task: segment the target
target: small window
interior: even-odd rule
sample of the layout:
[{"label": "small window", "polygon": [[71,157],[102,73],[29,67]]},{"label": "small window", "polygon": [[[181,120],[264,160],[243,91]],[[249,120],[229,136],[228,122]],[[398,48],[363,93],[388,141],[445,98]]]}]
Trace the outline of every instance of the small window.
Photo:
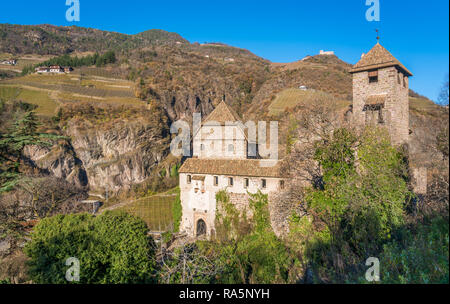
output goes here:
[{"label": "small window", "polygon": [[369,79],[369,83],[374,83],[378,82],[378,70],[371,70],[373,71],[369,71],[368,74]]},{"label": "small window", "polygon": [[373,77],[369,77],[369,83],[377,83],[378,81],[378,76],[371,76]]},{"label": "small window", "polygon": [[228,147],[228,151],[230,152],[234,152],[234,145],[233,144],[229,144]]},{"label": "small window", "polygon": [[406,88],[407,84],[407,78],[405,75],[403,78],[403,87]]},{"label": "small window", "polygon": [[282,190],[286,187],[285,186],[284,180],[280,180],[279,185],[281,190]]},{"label": "small window", "polygon": [[201,144],[200,147],[201,151],[205,150],[204,149],[204,144]]},{"label": "small window", "polygon": [[397,79],[399,86],[401,83],[401,75],[400,71],[397,75]]},{"label": "small window", "polygon": [[244,180],[244,188],[248,188],[249,186],[249,180],[250,179],[246,178]]},{"label": "small window", "polygon": [[228,184],[230,187],[234,185],[233,184],[234,182],[232,177],[229,177],[228,180]]},{"label": "small window", "polygon": [[218,186],[218,176],[214,176],[214,186]]},{"label": "small window", "polygon": [[187,183],[190,184],[191,184],[191,175],[187,175]]},{"label": "small window", "polygon": [[267,179],[262,179],[262,187],[263,189],[266,188],[267,185],[266,180]]}]

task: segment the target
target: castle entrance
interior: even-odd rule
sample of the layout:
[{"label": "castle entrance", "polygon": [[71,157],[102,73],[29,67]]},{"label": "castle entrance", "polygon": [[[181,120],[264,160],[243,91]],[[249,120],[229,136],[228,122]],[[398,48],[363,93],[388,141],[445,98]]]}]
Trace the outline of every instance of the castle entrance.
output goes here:
[{"label": "castle entrance", "polygon": [[196,237],[201,236],[206,234],[207,229],[205,221],[203,219],[199,219],[197,222],[196,227]]}]

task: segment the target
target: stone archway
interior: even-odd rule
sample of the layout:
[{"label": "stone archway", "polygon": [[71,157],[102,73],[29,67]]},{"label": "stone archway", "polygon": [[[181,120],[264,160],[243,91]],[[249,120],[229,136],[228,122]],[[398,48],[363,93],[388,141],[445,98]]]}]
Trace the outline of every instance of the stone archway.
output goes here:
[{"label": "stone archway", "polygon": [[199,219],[196,224],[196,236],[198,237],[204,235],[206,235],[207,231],[207,227],[205,221],[203,219]]}]

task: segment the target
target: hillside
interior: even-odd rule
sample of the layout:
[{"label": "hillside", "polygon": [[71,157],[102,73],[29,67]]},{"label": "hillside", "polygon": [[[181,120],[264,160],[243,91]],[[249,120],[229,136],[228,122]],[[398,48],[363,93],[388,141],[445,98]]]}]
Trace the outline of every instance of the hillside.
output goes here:
[{"label": "hillside", "polygon": [[[277,120],[280,124],[280,149],[283,156],[288,139],[293,117],[303,111],[303,106],[326,100],[334,100],[342,114],[348,112],[352,99],[352,78],[348,71],[352,66],[333,55],[322,55],[310,56],[292,63],[272,63],[246,50],[219,43],[190,43],[177,34],[158,30],[150,30],[134,35],[130,35],[77,27],[58,27],[49,25],[25,26],[2,24],[0,28],[0,51],[3,57],[12,56],[19,58],[17,66],[0,66],[4,80],[0,80],[0,95],[14,95],[16,99],[35,105],[37,114],[45,121],[57,120],[59,113],[77,113],[77,119],[66,118],[65,127],[70,120],[72,128],[78,129],[79,125],[92,125],[92,113],[104,113],[106,108],[116,114],[125,107],[134,113],[140,109],[158,109],[165,123],[160,132],[153,128],[151,132],[158,135],[165,134],[171,122],[180,119],[191,120],[193,112],[201,112],[203,116],[208,115],[222,99],[233,107],[244,120]],[[429,134],[437,134],[444,120],[448,119],[448,111],[416,93],[411,91],[411,130],[413,134],[413,152],[421,159],[431,159],[420,142],[431,141]],[[25,65],[38,63],[58,55],[82,56],[113,49],[116,53],[117,61],[104,67],[86,66],[76,68],[72,74],[56,76],[44,75],[17,75]],[[107,167],[115,165],[119,159],[130,159],[129,151],[115,152],[114,157],[107,155],[109,147],[102,147],[100,151],[89,151],[86,159],[97,159],[103,171],[108,172]],[[129,120],[126,116],[114,114],[112,118],[97,114],[95,125],[103,134],[96,134],[100,139],[113,120],[119,126],[128,124]],[[136,183],[141,183],[151,176],[149,171],[127,180],[127,187]],[[126,176],[118,176],[116,181],[110,183],[110,187],[119,191],[118,184]],[[75,135],[63,129],[61,133]],[[161,157],[165,158],[167,150],[162,152]],[[163,163],[164,159],[159,159],[155,163]],[[75,134],[90,134],[83,131]],[[88,153],[83,150],[76,153]],[[299,86],[306,86],[302,91]],[[142,159],[132,164],[141,163]],[[427,120],[433,123],[422,123]]]},{"label": "hillside", "polygon": [[188,42],[177,34],[168,32],[161,30],[151,30],[135,35],[128,35],[124,34],[74,26],[67,26],[39,25],[35,26],[27,25],[22,25],[0,24],[0,53],[10,53],[16,55],[25,54],[56,55],[67,54],[75,52],[96,51],[100,52],[113,49],[118,50],[123,50],[143,47],[154,44],[171,43],[179,42],[184,43]]}]

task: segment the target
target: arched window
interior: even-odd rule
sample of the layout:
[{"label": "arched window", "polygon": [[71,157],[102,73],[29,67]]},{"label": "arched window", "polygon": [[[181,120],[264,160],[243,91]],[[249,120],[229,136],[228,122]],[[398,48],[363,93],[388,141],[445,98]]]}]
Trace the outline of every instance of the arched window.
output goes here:
[{"label": "arched window", "polygon": [[197,222],[196,227],[196,235],[197,237],[203,235],[205,235],[207,231],[207,227],[205,221],[203,219],[199,219]]}]

